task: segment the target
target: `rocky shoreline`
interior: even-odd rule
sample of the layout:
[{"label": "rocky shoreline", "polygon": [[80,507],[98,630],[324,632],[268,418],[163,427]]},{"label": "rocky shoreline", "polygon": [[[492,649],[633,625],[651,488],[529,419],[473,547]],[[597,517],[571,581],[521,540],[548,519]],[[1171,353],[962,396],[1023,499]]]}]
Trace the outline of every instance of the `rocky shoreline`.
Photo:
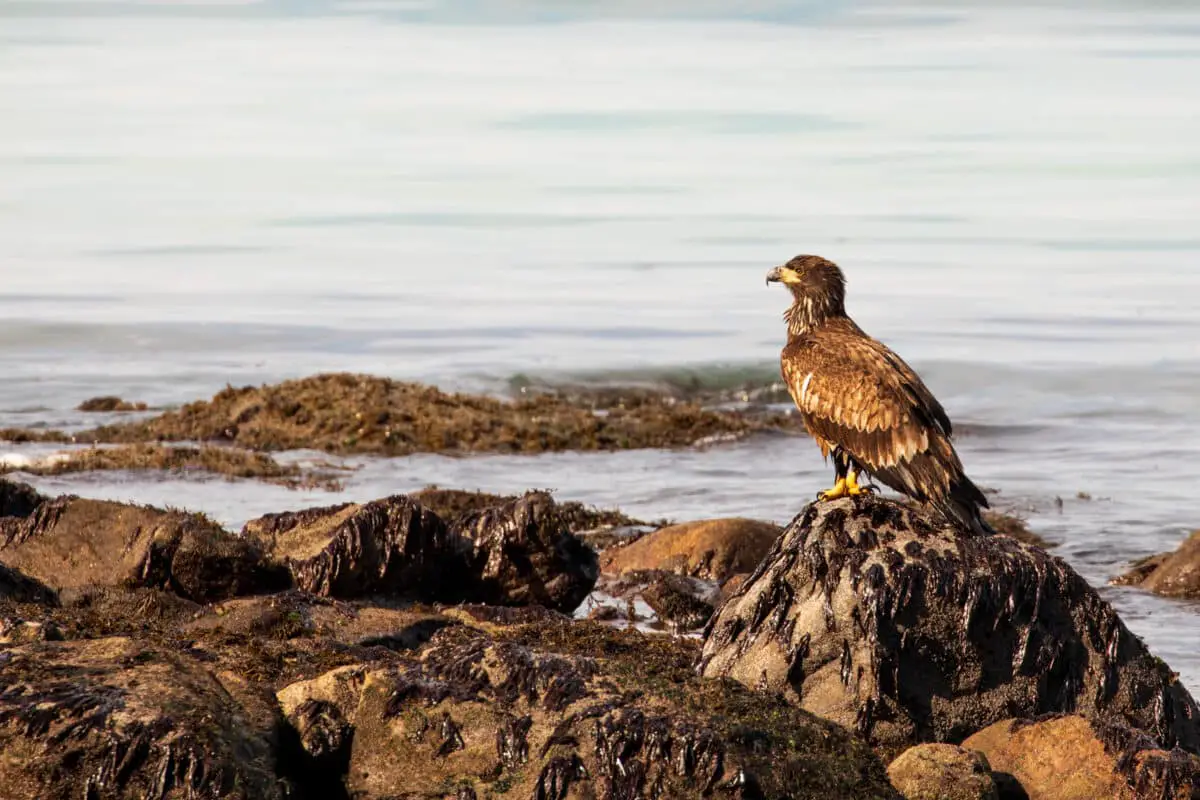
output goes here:
[{"label": "rocky shoreline", "polygon": [[[533,493],[510,498],[442,489],[260,517],[234,534],[199,514],[66,496],[46,497],[23,485],[0,480],[0,785],[13,800],[40,798],[580,798],[1194,798],[1200,791],[1200,708],[1171,672],[1064,561],[1009,536],[968,539],[917,509],[878,497],[810,505],[784,530],[752,520],[718,520],[663,527]],[[619,601],[622,580],[658,615],[663,633],[646,632],[636,614],[589,614],[583,599],[608,587]]]}]

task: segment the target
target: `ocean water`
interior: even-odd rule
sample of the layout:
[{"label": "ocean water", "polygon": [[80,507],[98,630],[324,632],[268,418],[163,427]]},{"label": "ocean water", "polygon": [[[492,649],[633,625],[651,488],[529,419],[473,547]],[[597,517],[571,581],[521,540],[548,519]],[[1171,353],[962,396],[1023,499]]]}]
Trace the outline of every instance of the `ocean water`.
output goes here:
[{"label": "ocean water", "polygon": [[[762,283],[765,270],[801,252],[839,261],[849,277],[849,313],[914,364],[964,431],[959,446],[970,474],[1020,513],[1096,586],[1134,558],[1175,547],[1200,521],[1200,97],[1200,11],[1187,3],[749,3],[608,3],[288,0],[192,2],[3,1],[0,19],[0,426],[89,425],[73,408],[86,397],[111,393],[163,407],[211,395],[226,384],[262,383],[327,370],[360,371],[480,391],[503,391],[512,376],[616,381],[773,379],[787,295]],[[356,459],[344,493],[294,492],[254,483],[107,474],[31,479],[41,489],[199,508],[233,526],[258,513],[415,489],[429,483],[506,492],[550,486],[561,496],[679,520],[731,513],[787,521],[830,477],[814,446],[802,439],[767,437],[706,449],[531,457]],[[1200,606],[1104,587],[1133,630],[1200,691]],[[52,449],[0,444],[0,456],[35,457]]]}]

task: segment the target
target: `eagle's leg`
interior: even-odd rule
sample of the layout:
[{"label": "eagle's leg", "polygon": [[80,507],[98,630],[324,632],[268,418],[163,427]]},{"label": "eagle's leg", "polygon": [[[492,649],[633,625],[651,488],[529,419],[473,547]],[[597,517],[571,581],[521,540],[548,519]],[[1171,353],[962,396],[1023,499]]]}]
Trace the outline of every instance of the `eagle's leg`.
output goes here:
[{"label": "eagle's leg", "polygon": [[848,489],[847,479],[850,472],[850,460],[840,447],[835,447],[831,453],[835,467],[835,484],[831,489],[818,493],[817,500],[832,500],[848,495]]},{"label": "eagle's leg", "polygon": [[858,471],[852,468],[848,470],[845,480],[845,494],[852,496],[857,496],[871,494],[876,491],[876,487],[872,484],[861,485],[857,483],[858,475]]},{"label": "eagle's leg", "polygon": [[[848,468],[846,474],[846,493],[851,496],[859,496],[868,494],[872,494],[878,491],[878,487],[871,483],[869,475],[863,465],[855,459],[848,457]],[[858,484],[859,475],[867,475],[867,481],[863,484]]]}]

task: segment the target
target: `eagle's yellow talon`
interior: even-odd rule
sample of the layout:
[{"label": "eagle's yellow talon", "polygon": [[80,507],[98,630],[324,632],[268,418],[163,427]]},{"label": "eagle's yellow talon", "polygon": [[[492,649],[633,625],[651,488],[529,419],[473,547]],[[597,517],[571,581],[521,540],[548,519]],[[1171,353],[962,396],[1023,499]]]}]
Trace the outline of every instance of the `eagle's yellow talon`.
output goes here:
[{"label": "eagle's yellow talon", "polygon": [[848,491],[847,480],[844,478],[838,478],[834,486],[829,490],[822,492],[818,495],[818,500],[833,500],[847,495]]},{"label": "eagle's yellow talon", "polygon": [[845,478],[845,494],[852,496],[858,496],[872,494],[869,488],[861,486],[857,483],[857,476],[854,471],[850,471]]}]

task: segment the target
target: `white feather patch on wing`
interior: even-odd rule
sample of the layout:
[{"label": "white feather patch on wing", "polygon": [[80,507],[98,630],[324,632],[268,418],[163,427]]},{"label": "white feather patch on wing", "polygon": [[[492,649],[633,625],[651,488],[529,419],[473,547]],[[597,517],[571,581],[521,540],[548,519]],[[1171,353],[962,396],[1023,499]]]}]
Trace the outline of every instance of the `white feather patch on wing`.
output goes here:
[{"label": "white feather patch on wing", "polygon": [[813,372],[810,371],[805,378],[800,389],[800,403],[803,404],[806,398],[808,388],[813,376]]}]

